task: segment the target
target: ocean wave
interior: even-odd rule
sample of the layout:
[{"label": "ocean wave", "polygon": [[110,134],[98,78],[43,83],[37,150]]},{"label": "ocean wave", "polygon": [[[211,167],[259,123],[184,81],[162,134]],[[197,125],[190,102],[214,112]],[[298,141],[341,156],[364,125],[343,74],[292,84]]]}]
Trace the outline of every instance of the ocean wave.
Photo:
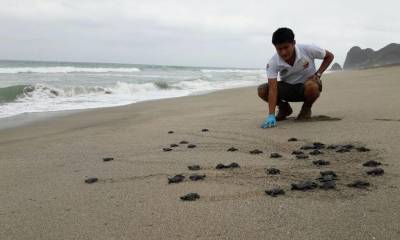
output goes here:
[{"label": "ocean wave", "polygon": [[8,117],[18,115],[23,113],[42,112],[83,109],[103,107],[119,106],[142,101],[167,98],[184,96],[221,89],[253,85],[255,82],[252,78],[248,80],[224,81],[211,81],[207,78],[201,78],[186,80],[169,82],[162,80],[140,83],[135,83],[122,81],[118,81],[110,85],[96,86],[63,86],[47,84],[17,85],[0,88],[0,118]]},{"label": "ocean wave", "polygon": [[15,101],[18,97],[19,96],[23,94],[25,88],[30,86],[28,85],[13,85],[15,86],[3,87],[5,88],[0,88],[0,103],[10,102]]},{"label": "ocean wave", "polygon": [[138,72],[142,71],[138,68],[130,67],[111,68],[103,67],[83,67],[63,66],[57,66],[53,67],[13,67],[5,68],[7,67],[0,68],[0,74],[7,74],[30,73],[115,73],[127,73]]},{"label": "ocean wave", "polygon": [[258,73],[263,72],[263,70],[257,69],[201,69],[200,71],[204,73]]}]

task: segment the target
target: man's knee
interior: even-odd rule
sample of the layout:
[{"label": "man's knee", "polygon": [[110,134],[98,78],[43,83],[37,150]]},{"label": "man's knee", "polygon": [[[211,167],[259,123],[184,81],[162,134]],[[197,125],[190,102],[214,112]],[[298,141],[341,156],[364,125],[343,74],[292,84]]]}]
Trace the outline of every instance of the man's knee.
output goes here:
[{"label": "man's knee", "polygon": [[305,97],[308,98],[315,99],[319,97],[320,93],[320,88],[318,84],[314,81],[309,80],[308,82],[307,80],[304,86],[305,88]]},{"label": "man's knee", "polygon": [[266,101],[268,100],[268,85],[266,84],[262,84],[258,86],[258,96],[262,99]]}]

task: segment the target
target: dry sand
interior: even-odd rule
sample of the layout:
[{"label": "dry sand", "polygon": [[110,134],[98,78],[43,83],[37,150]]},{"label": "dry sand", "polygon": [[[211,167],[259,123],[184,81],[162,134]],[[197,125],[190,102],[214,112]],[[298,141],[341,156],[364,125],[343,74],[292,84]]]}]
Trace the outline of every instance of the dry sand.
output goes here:
[{"label": "dry sand", "polygon": [[[41,121],[18,127],[0,130],[0,239],[392,239],[400,239],[400,156],[400,66],[360,71],[335,73],[324,77],[324,91],[313,109],[314,114],[343,119],[338,121],[321,121],[297,122],[290,120],[280,122],[277,128],[264,130],[259,128],[266,114],[267,106],[256,95],[256,87],[220,91],[205,95],[147,102],[120,107],[91,110]],[[290,153],[304,144],[317,141],[329,144],[352,143],[369,147],[372,151],[365,153],[354,152],[339,154],[332,152],[305,160],[295,160]],[[321,169],[335,170],[339,175],[337,190],[329,191],[294,192],[290,190],[290,183],[302,179],[315,179]],[[206,180],[197,182],[186,181],[178,184],[167,184],[167,177],[181,173],[185,175],[193,173],[186,168],[192,164],[199,164],[204,168],[198,172],[207,174]],[[378,160],[384,163],[385,176],[368,177],[362,164],[366,160]],[[368,180],[373,185],[366,190],[350,189],[345,184],[356,179]],[[182,140],[196,144],[197,148],[189,149],[182,145],[170,152],[162,152],[162,148]],[[264,194],[264,190],[274,186],[282,186],[286,191],[286,195],[273,198]],[[241,169],[216,171],[217,163],[239,162]],[[202,198],[193,202],[182,202],[179,197],[190,192],[198,192]],[[332,161],[328,167],[314,167],[310,161],[321,158]],[[264,169],[277,166],[282,172],[280,176],[267,176]],[[83,182],[88,177],[98,177],[99,181],[90,185]],[[284,156],[279,159],[269,159],[270,152],[278,152]],[[264,154],[252,155],[247,152],[256,148],[262,150]],[[103,162],[102,157],[114,157],[115,161]],[[239,148],[238,152],[226,152],[232,146]],[[289,137],[297,137],[299,142],[287,142]],[[299,110],[301,104],[294,104],[295,113]],[[210,132],[200,132],[207,127]],[[171,129],[175,134],[166,134]]]}]

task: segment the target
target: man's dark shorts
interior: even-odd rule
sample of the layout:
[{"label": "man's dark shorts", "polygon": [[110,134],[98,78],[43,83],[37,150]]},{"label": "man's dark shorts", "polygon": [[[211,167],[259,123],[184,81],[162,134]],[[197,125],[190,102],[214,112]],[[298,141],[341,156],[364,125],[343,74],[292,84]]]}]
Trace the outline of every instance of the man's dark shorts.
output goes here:
[{"label": "man's dark shorts", "polygon": [[[305,100],[304,95],[304,85],[303,83],[295,84],[290,84],[282,81],[278,81],[278,103],[283,101],[286,102],[302,102]],[[258,88],[260,89],[260,88],[264,90],[267,95],[268,95],[268,83],[263,83],[265,84],[261,84]]]}]

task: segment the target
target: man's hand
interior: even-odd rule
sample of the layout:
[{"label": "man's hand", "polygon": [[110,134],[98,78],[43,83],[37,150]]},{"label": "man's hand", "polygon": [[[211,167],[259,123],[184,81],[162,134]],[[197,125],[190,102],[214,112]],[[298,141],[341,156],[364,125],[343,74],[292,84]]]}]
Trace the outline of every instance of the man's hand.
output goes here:
[{"label": "man's hand", "polygon": [[261,128],[265,128],[263,129],[268,128],[275,127],[276,125],[276,121],[275,114],[269,114],[267,118],[266,118],[264,122],[261,126]]},{"label": "man's hand", "polygon": [[316,74],[312,75],[312,76],[307,79],[310,80],[317,82],[320,81],[320,77]]},{"label": "man's hand", "polygon": [[320,78],[317,74],[315,74],[313,75],[306,80],[310,80],[313,81],[317,83],[319,87],[319,91],[322,92],[322,82]]}]

